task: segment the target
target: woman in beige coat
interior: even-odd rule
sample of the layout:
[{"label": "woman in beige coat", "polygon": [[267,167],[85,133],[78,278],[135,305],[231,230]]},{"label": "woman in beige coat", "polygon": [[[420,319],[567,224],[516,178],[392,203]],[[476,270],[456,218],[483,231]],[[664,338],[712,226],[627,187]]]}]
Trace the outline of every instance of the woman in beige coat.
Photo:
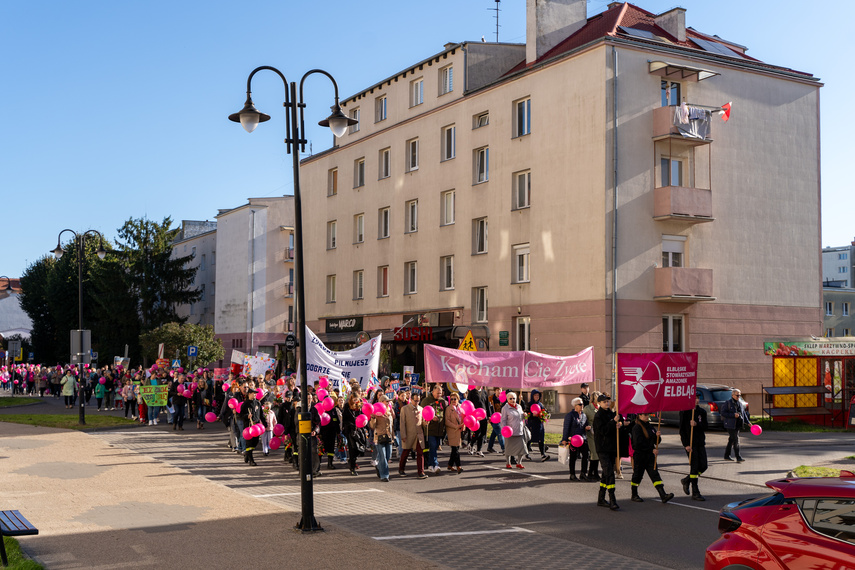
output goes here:
[{"label": "woman in beige coat", "polygon": [[376,464],[378,476],[382,482],[389,482],[389,462],[391,455],[391,444],[394,437],[392,426],[394,415],[391,407],[388,402],[385,394],[380,393],[377,398],[379,403],[383,405],[385,409],[385,413],[381,414],[374,414],[369,423],[370,427],[374,430],[374,437]]},{"label": "woman in beige coat", "polygon": [[418,398],[411,398],[407,405],[401,407],[400,416],[400,432],[402,451],[399,463],[399,475],[406,476],[405,467],[407,459],[411,450],[415,451],[417,466],[418,478],[422,479],[427,478],[424,472],[424,461],[423,454],[425,443],[422,415],[422,409],[418,404]]},{"label": "woman in beige coat", "polygon": [[450,396],[449,404],[445,412],[445,423],[447,439],[451,448],[451,452],[447,469],[450,471],[455,471],[459,474],[462,470],[459,451],[459,447],[461,444],[461,433],[463,428],[462,419],[459,406],[459,396],[457,392],[453,392]]}]

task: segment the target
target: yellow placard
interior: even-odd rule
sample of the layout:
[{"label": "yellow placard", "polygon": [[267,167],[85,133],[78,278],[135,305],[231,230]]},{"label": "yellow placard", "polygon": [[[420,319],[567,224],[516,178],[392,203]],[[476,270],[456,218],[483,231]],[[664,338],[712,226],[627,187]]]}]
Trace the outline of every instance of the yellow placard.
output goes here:
[{"label": "yellow placard", "polygon": [[476,343],[475,342],[471,330],[469,330],[459,345],[458,350],[469,351],[477,351]]},{"label": "yellow placard", "polygon": [[311,433],[312,430],[311,425],[311,421],[300,420],[299,423],[299,430],[300,434],[307,434]]}]

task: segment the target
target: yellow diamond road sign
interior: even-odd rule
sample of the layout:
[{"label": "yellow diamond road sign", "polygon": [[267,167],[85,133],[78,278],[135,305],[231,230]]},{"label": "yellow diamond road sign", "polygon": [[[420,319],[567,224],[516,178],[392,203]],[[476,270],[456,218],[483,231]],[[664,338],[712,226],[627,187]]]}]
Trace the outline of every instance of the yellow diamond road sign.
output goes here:
[{"label": "yellow diamond road sign", "polygon": [[469,351],[477,351],[476,343],[475,342],[471,330],[469,330],[464,338],[459,345],[458,350]]}]

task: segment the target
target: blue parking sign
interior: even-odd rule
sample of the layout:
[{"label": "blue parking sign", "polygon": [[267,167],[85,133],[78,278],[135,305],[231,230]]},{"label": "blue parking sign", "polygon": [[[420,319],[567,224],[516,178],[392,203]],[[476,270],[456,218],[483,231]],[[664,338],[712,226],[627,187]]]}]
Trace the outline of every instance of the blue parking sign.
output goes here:
[{"label": "blue parking sign", "polygon": [[188,346],[188,356],[189,358],[193,358],[197,357],[198,353],[198,346]]}]

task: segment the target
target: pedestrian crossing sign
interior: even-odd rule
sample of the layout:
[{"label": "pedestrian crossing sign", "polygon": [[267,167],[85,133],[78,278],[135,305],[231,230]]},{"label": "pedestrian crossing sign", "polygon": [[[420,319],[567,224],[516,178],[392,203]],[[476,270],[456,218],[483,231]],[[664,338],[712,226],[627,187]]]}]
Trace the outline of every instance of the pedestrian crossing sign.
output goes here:
[{"label": "pedestrian crossing sign", "polygon": [[476,343],[475,342],[471,330],[469,330],[459,345],[458,350],[469,351],[477,351]]}]

